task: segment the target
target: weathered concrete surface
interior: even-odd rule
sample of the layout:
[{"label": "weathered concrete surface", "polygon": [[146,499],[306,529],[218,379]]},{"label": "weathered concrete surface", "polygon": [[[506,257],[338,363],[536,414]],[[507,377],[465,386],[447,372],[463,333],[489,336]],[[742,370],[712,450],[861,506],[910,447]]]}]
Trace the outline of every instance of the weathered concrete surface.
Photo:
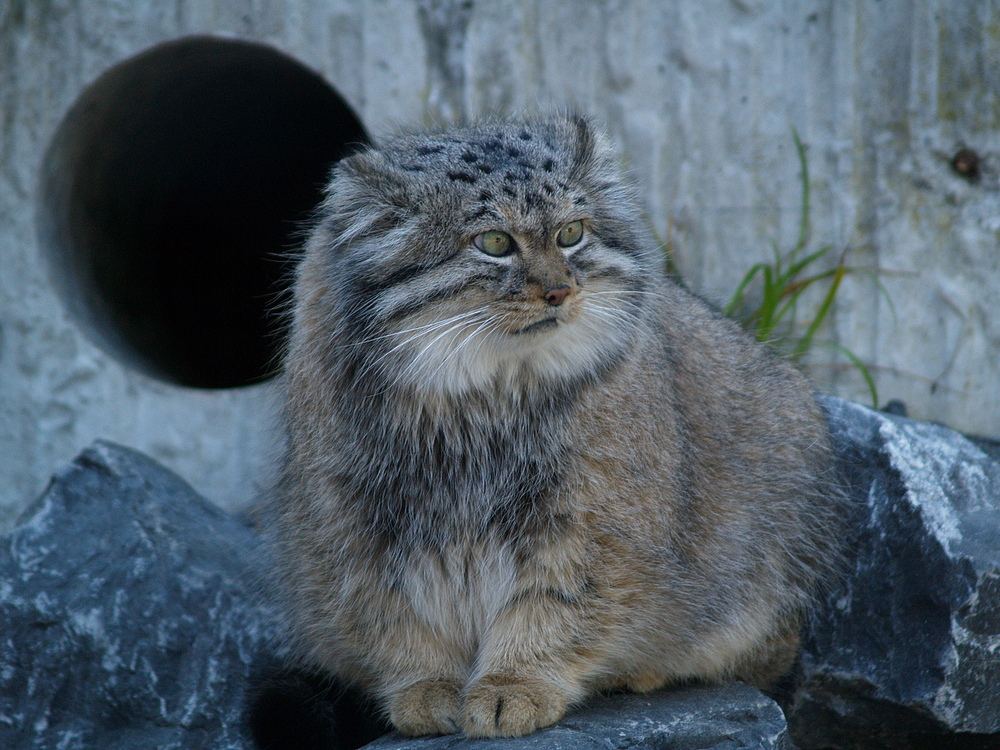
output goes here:
[{"label": "weathered concrete surface", "polygon": [[140,454],[108,443],[96,443],[56,476],[26,523],[0,541],[0,746],[9,750],[133,748],[238,750],[249,746],[242,719],[249,673],[266,659],[277,655],[277,612],[260,601],[260,578],[269,567],[256,532],[204,500],[175,475]]},{"label": "weathered concrete surface", "polygon": [[[35,236],[33,211],[39,164],[60,120],[87,85],[113,65],[159,42],[194,33],[230,34],[276,46],[323,75],[346,98],[375,137],[391,126],[466,115],[575,105],[605,121],[626,152],[655,229],[675,248],[677,261],[692,287],[722,301],[750,264],[794,243],[800,210],[799,170],[789,129],[794,125],[809,149],[813,247],[851,248],[849,263],[872,268],[894,302],[895,317],[872,279],[857,274],[844,282],[830,335],[871,365],[883,399],[903,398],[915,417],[939,421],[968,433],[994,435],[1000,420],[1000,296],[1000,74],[1000,5],[979,0],[778,3],[629,0],[606,2],[523,0],[382,0],[375,2],[276,0],[265,5],[247,0],[42,3],[14,0],[0,5],[0,391],[0,528],[8,527],[21,508],[42,489],[49,469],[100,436],[135,446],[181,473],[200,491],[229,508],[240,506],[266,478],[271,428],[260,416],[268,387],[208,393],[173,388],[133,373],[84,338],[56,300]],[[843,359],[812,371],[821,388],[858,400],[866,398],[862,383]],[[977,154],[975,170],[952,166],[962,148]]]},{"label": "weathered concrete surface", "polygon": [[859,510],[849,570],[843,589],[833,595],[812,623],[802,655],[802,677],[789,718],[796,742],[801,748],[911,748],[921,737],[926,746],[957,748],[1000,747],[1000,503],[1000,465],[959,434],[937,426],[882,414],[840,400],[824,399],[837,447]]}]

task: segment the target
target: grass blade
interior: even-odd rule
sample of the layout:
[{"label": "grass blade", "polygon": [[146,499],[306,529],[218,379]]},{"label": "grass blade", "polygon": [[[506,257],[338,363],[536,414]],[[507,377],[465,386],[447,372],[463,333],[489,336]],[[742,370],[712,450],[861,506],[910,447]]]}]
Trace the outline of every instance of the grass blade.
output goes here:
[{"label": "grass blade", "polygon": [[811,213],[810,202],[810,190],[808,164],[805,146],[793,124],[791,131],[795,145],[801,171],[801,206],[799,226],[799,235],[796,243],[789,255],[792,259],[807,245],[810,233],[810,217]]},{"label": "grass blade", "polygon": [[740,284],[735,291],[724,309],[724,314],[728,316],[734,315],[737,311],[737,307],[743,305],[743,298],[747,288],[758,274],[765,268],[765,263],[757,263],[748,270],[744,276]]},{"label": "grass blade", "polygon": [[835,270],[833,280],[806,333],[792,354],[793,359],[799,358],[810,346],[817,330],[826,317],[846,272],[846,268],[842,261]]},{"label": "grass blade", "polygon": [[835,342],[827,341],[822,342],[816,342],[832,347],[845,356],[859,372],[864,380],[872,400],[872,409],[878,409],[879,402],[877,389],[873,378],[867,366],[862,362],[860,358],[849,349]]}]

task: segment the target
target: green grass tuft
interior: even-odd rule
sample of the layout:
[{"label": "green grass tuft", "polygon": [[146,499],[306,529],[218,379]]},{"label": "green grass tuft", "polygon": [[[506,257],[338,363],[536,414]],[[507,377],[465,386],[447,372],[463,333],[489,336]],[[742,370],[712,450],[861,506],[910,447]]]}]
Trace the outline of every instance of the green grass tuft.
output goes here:
[{"label": "green grass tuft", "polygon": [[[745,274],[724,308],[724,313],[736,319],[759,340],[770,345],[796,362],[800,362],[807,353],[818,346],[831,346],[849,360],[863,378],[871,396],[873,408],[878,407],[878,393],[869,369],[852,351],[834,342],[817,339],[817,334],[829,315],[833,303],[845,277],[850,274],[861,273],[871,274],[869,270],[848,266],[845,261],[848,251],[843,251],[833,268],[824,269],[822,261],[834,251],[830,245],[808,253],[807,248],[810,238],[810,184],[806,149],[794,127],[792,133],[801,170],[801,206],[798,237],[794,246],[783,254],[773,242],[773,261],[754,264]],[[804,291],[825,286],[825,291],[819,303],[804,323],[799,324],[799,303]],[[677,275],[677,266],[668,255],[668,271]],[[879,290],[888,296],[884,288],[878,283]]]}]

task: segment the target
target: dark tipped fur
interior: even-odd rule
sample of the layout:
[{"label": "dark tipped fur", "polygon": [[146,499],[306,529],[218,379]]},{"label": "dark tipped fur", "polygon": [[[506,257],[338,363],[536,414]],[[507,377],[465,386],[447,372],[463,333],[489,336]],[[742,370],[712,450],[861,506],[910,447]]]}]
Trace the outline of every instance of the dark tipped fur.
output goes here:
[{"label": "dark tipped fur", "polygon": [[434,133],[404,135],[339,165],[297,274],[294,323],[285,364],[289,452],[280,489],[278,532],[291,617],[305,664],[370,691],[404,734],[519,735],[553,722],[595,690],[620,687],[643,691],[683,681],[743,679],[763,685],[787,671],[797,651],[799,625],[815,592],[837,567],[841,500],[823,418],[798,372],[666,276],[605,136],[582,117],[531,121],[497,121]]}]

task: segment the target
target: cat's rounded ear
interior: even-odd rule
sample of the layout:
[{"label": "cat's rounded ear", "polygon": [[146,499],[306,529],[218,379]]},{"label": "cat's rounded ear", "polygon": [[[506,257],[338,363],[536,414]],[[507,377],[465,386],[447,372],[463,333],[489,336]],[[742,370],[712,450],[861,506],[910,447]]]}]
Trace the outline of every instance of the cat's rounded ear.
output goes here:
[{"label": "cat's rounded ear", "polygon": [[327,191],[328,200],[337,206],[348,207],[359,203],[367,207],[374,203],[392,209],[407,207],[409,192],[406,182],[382,152],[370,148],[342,159],[335,167]]},{"label": "cat's rounded ear", "polygon": [[338,244],[396,226],[410,211],[408,193],[404,181],[381,152],[375,149],[366,149],[343,159],[335,166],[326,190],[326,197],[320,209],[324,220],[330,223]]},{"label": "cat's rounded ear", "polygon": [[605,167],[610,159],[613,164],[614,156],[614,150],[609,139],[600,128],[595,125],[591,119],[575,113],[567,118],[572,146],[572,177],[581,178]]}]

